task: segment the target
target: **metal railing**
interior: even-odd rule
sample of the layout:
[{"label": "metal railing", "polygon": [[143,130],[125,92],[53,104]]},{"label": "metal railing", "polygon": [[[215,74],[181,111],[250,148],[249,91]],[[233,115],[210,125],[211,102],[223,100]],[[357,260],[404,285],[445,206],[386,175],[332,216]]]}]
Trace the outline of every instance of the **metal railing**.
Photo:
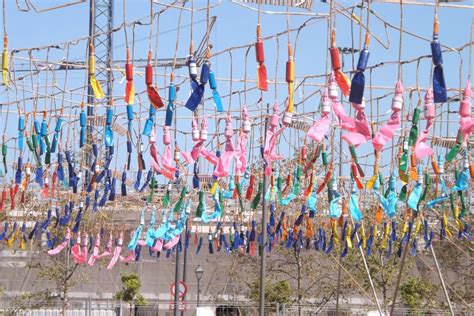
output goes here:
[{"label": "metal railing", "polygon": [[[116,300],[72,299],[67,302],[65,316],[73,316],[77,315],[92,316],[158,316],[173,315],[175,303],[171,300],[150,301],[146,306],[131,306],[127,303]],[[244,316],[257,315],[259,310],[258,304],[250,301],[203,301],[199,302],[187,300],[180,303],[179,308],[183,316],[196,315],[198,308],[207,315],[226,316]],[[60,315],[64,304],[59,300],[51,300],[42,304],[32,301],[21,301],[17,299],[5,298],[0,306],[0,315],[43,316],[53,316]],[[323,305],[313,304],[282,304],[275,303],[266,305],[265,314],[271,316],[286,316],[335,315],[335,305],[331,303]],[[338,315],[378,315],[377,307],[374,305],[340,304]],[[443,315],[449,313],[448,309],[410,311],[405,307],[395,308],[395,315],[405,315],[415,312],[425,315]],[[455,315],[474,315],[465,310],[455,310]]]}]

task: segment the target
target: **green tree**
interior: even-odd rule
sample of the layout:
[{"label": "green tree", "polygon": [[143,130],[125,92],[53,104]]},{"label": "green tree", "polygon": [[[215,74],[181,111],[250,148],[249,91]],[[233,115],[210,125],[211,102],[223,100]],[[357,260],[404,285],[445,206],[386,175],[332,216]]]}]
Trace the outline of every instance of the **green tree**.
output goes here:
[{"label": "green tree", "polygon": [[147,301],[140,292],[141,286],[141,281],[138,275],[134,273],[128,274],[121,274],[122,289],[115,294],[115,298],[123,301],[129,303],[130,307],[130,314],[133,314],[134,306],[137,305],[146,305]]},{"label": "green tree", "polygon": [[[290,283],[286,280],[271,282],[268,278],[265,282],[265,301],[268,303],[289,304],[291,300],[291,296],[292,292]],[[260,284],[259,280],[255,280],[251,285],[250,294],[250,299],[256,302],[260,301],[259,300],[260,294]]]},{"label": "green tree", "polygon": [[410,314],[417,315],[425,314],[423,313],[428,309],[432,308],[436,305],[434,299],[438,290],[438,287],[427,280],[422,278],[417,277],[413,277],[408,279],[405,283],[403,283],[400,289],[401,293],[401,298],[404,305],[410,309]]}]

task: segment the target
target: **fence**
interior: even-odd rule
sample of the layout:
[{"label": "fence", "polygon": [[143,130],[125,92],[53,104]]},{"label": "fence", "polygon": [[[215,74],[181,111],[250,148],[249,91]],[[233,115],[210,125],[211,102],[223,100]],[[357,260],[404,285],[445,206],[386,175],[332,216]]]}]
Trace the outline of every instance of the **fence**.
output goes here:
[{"label": "fence", "polygon": [[[86,299],[82,300],[69,300],[64,316],[163,316],[174,315],[173,309],[174,305],[172,301],[151,301],[147,306],[134,306],[115,300],[99,300]],[[180,311],[179,315],[188,316],[196,315],[201,316],[245,316],[258,315],[258,304],[246,301],[228,301],[224,302],[208,301],[200,302],[199,307],[196,301],[187,301],[179,305]],[[0,315],[39,316],[52,316],[61,315],[62,305],[61,301],[50,301],[46,304],[39,306],[33,302],[24,302],[20,305],[16,300],[4,300],[0,310]],[[304,316],[319,315],[336,316],[335,306],[331,304],[322,305],[310,304],[266,304],[265,315],[272,316]],[[362,315],[374,316],[379,314],[376,307],[368,305],[340,304],[337,316]],[[446,310],[425,310],[417,312],[424,315],[447,315],[450,311]],[[407,315],[411,312],[404,308],[395,308],[395,315]],[[465,311],[457,310],[456,315],[474,315],[471,311]]]}]

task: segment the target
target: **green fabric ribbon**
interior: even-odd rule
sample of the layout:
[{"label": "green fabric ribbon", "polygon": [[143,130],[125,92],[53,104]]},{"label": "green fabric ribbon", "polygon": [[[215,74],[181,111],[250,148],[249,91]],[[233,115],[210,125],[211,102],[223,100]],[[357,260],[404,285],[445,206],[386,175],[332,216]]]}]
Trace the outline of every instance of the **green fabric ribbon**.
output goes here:
[{"label": "green fabric ribbon", "polygon": [[187,188],[185,187],[183,187],[181,192],[180,197],[178,201],[175,205],[174,210],[173,208],[174,213],[178,213],[182,207],[183,201],[187,193]]}]

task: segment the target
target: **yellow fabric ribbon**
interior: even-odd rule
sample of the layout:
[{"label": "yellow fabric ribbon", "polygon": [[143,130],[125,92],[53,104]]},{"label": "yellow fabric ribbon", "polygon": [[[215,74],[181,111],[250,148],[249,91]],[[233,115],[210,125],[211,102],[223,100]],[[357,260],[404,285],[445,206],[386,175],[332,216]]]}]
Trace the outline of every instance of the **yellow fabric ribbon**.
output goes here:
[{"label": "yellow fabric ribbon", "polygon": [[100,84],[96,78],[95,75],[96,64],[95,60],[95,56],[91,55],[89,59],[89,64],[90,84],[94,94],[94,98],[101,99],[105,97],[105,95]]},{"label": "yellow fabric ribbon", "polygon": [[351,241],[351,237],[350,239],[352,232],[352,226],[348,225],[348,227],[346,233],[346,239],[347,247],[349,248],[353,248],[352,242]]},{"label": "yellow fabric ribbon", "polygon": [[218,181],[214,181],[210,190],[210,192],[213,196],[215,194],[218,187]]},{"label": "yellow fabric ribbon", "polygon": [[448,227],[448,222],[447,217],[445,212],[443,212],[442,219],[444,226],[446,234],[448,237],[452,237],[452,234]]}]

